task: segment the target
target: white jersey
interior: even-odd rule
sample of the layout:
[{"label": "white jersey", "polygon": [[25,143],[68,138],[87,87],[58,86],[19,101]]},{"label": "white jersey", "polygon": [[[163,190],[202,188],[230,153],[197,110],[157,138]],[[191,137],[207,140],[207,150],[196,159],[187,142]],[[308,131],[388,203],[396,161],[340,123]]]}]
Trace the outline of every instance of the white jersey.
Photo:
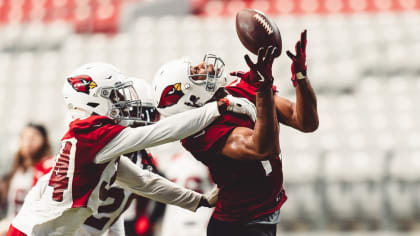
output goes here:
[{"label": "white jersey", "polygon": [[[180,185],[198,192],[208,192],[215,186],[210,179],[208,168],[203,164],[195,159],[189,152],[184,151],[179,153],[178,153],[171,158],[168,164],[168,168],[165,174],[167,178]],[[178,207],[168,205],[165,212],[162,224],[162,229],[161,236],[205,236],[208,222],[211,216],[213,209],[207,208],[200,208],[195,213],[187,211]]]},{"label": "white jersey", "polygon": [[78,119],[72,122],[68,131],[62,139],[62,147],[51,172],[41,178],[28,194],[21,210],[12,223],[15,228],[28,235],[73,235],[93,213],[99,212],[100,203],[99,199],[105,199],[112,194],[111,187],[114,182],[129,189],[135,193],[164,203],[173,204],[193,211],[197,209],[202,195],[183,188],[153,173],[146,171],[135,165],[127,158],[119,157],[123,154],[143,149],[147,147],[169,142],[187,137],[206,127],[220,115],[218,110],[217,103],[213,102],[199,108],[170,117],[152,125],[135,128],[127,128],[114,124],[109,118],[100,116],[92,116],[85,119]]},{"label": "white jersey", "polygon": [[41,176],[47,173],[51,170],[52,164],[52,158],[44,158],[33,166],[29,167],[25,172],[21,167],[16,171],[10,181],[10,183],[7,198],[7,214],[5,218],[0,221],[0,235],[5,235],[13,219],[19,212],[24,202],[25,197],[32,187],[38,180]]},{"label": "white jersey", "polygon": [[38,162],[33,166],[28,167],[24,172],[22,168],[18,168],[11,179],[8,192],[8,208],[7,217],[11,220],[17,215],[19,211],[23,204],[25,197],[32,187],[38,180],[42,176],[48,173],[51,169],[53,164],[52,161],[52,157],[44,157]]},{"label": "white jersey", "polygon": [[[109,235],[115,236],[118,235],[124,236],[125,234],[123,217],[120,217],[124,211],[128,208],[136,197],[130,190],[123,188],[116,183],[113,183],[108,191],[111,193],[104,199],[99,199],[99,205],[98,211],[88,218],[77,232],[75,235],[80,236],[88,235],[92,236]],[[148,170],[149,166],[145,164],[144,155],[148,155],[147,151],[142,150],[136,152],[131,155],[131,161],[142,169]]]},{"label": "white jersey", "polygon": [[23,204],[25,197],[32,187],[33,179],[33,166],[24,171],[20,168],[18,169],[11,179],[8,194],[8,203],[7,218],[13,219],[17,215]]}]

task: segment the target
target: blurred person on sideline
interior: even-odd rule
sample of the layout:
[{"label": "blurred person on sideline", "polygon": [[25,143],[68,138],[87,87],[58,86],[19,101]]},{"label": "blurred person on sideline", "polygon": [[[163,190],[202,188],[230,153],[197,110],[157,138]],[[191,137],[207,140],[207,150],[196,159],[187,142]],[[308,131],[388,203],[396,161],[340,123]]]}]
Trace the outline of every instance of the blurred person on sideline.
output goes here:
[{"label": "blurred person on sideline", "polygon": [[[212,191],[210,190],[216,186],[211,179],[210,174],[207,167],[197,160],[188,152],[184,150],[181,150],[173,155],[166,164],[168,166],[165,172],[165,176],[173,182],[192,190],[202,193]],[[186,211],[180,208],[168,205],[165,210],[165,211],[162,223],[161,236],[199,236],[206,235],[206,228],[212,213],[213,209],[209,208],[200,208],[194,213]],[[176,143],[180,146],[179,142]]]},{"label": "blurred person on sideline", "polygon": [[15,155],[11,172],[6,177],[5,185],[7,194],[7,215],[5,219],[0,222],[0,236],[6,233],[12,220],[18,213],[23,204],[25,197],[29,191],[36,183],[39,178],[51,170],[53,163],[53,159],[51,153],[51,146],[48,137],[48,133],[46,129],[43,125],[33,123],[29,123],[22,131],[20,138],[20,146]]},{"label": "blurred person on sideline", "polygon": [[61,147],[52,170],[46,175],[42,176],[28,194],[21,209],[10,225],[7,236],[42,235],[74,235],[87,219],[95,213],[100,213],[109,207],[101,207],[102,201],[113,201],[114,192],[111,186],[115,183],[139,195],[169,204],[173,204],[194,211],[201,206],[208,207],[218,194],[204,195],[181,187],[158,175],[144,170],[122,155],[187,137],[202,129],[226,112],[231,111],[255,117],[255,105],[244,99],[227,97],[208,104],[194,111],[187,112],[159,121],[154,124],[132,128],[128,127],[136,122],[143,121],[142,104],[131,82],[116,68],[110,64],[98,62],[83,65],[75,70],[65,79],[62,92],[68,109],[72,117],[68,130],[61,140]]},{"label": "blurred person on sideline", "polygon": [[[222,59],[208,53],[200,64],[193,66],[189,60],[176,60],[163,65],[156,74],[153,83],[158,109],[161,114],[167,116],[200,107],[208,102],[228,94],[238,97],[246,98],[257,105],[257,121],[235,114],[225,114],[206,128],[182,141],[183,146],[208,167],[215,182],[220,189],[218,201],[207,228],[207,236],[276,236],[276,225],[280,220],[280,208],[287,198],[283,186],[282,163],[279,140],[279,122],[304,132],[314,132],[318,126],[317,102],[316,97],[306,73],[306,29],[296,44],[294,56],[289,50],[287,54],[292,60],[292,82],[296,92],[296,103],[278,95],[273,85],[272,65],[279,49],[271,47],[259,49],[257,62],[254,64],[247,54],[245,60],[250,69],[247,73],[237,71],[230,74],[239,78],[225,87],[224,63]],[[178,88],[173,94],[167,92],[173,87]]]}]

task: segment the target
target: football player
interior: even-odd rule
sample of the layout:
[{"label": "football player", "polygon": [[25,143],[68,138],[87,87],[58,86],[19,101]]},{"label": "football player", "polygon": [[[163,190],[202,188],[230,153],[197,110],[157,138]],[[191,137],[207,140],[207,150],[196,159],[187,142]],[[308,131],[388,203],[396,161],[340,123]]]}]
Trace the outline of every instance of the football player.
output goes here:
[{"label": "football player", "polygon": [[[288,51],[288,55],[292,60],[292,79],[296,92],[296,103],[280,96],[273,90],[272,64],[278,49],[270,47],[266,49],[260,48],[256,65],[246,54],[245,59],[250,69],[247,73],[239,72],[230,73],[239,78],[223,88],[220,84],[226,81],[223,72],[224,64],[220,57],[213,55],[207,54],[202,63],[194,66],[187,60],[178,60],[170,62],[161,67],[154,79],[153,84],[159,112],[164,115],[168,116],[203,105],[227,94],[248,99],[257,105],[257,118],[255,122],[244,116],[236,114],[226,113],[206,128],[182,141],[184,147],[209,168],[213,179],[220,189],[219,200],[207,228],[207,235],[212,236],[235,235],[276,235],[276,225],[279,221],[280,208],[287,198],[283,186],[283,177],[279,143],[279,122],[305,132],[310,132],[317,129],[318,121],[316,97],[307,77],[306,70],[306,31],[304,31],[296,45],[296,56]],[[170,101],[166,100],[166,88],[174,84],[179,86],[179,99]]]},{"label": "football player", "polygon": [[91,63],[79,67],[66,78],[63,88],[64,99],[74,120],[69,125],[69,129],[62,138],[60,151],[56,158],[54,167],[48,174],[40,178],[34,188],[29,192],[19,213],[13,221],[7,235],[73,235],[94,212],[101,212],[100,201],[114,195],[112,184],[117,183],[135,193],[164,203],[173,204],[194,211],[201,205],[209,205],[207,199],[201,194],[182,188],[160,176],[144,170],[122,155],[128,153],[186,137],[205,127],[221,115],[231,110],[254,117],[252,104],[234,97],[224,98],[206,105],[198,110],[181,114],[158,122],[152,125],[131,128],[126,126],[142,119],[142,102],[137,99],[137,95],[132,85],[118,69],[107,63]]},{"label": "football player", "polygon": [[[137,196],[130,191],[114,183],[108,190],[111,194],[98,199],[99,203],[98,212],[93,213],[84,223],[81,228],[77,231],[75,235],[92,235],[113,235],[115,236],[120,235],[126,235],[124,225],[124,218],[120,217],[122,214],[130,205]],[[160,116],[152,98],[152,88],[147,82],[141,79],[131,77],[127,79],[133,82],[133,86],[142,104],[139,114],[142,120],[136,120],[130,127],[146,126],[145,125],[153,124],[158,121]],[[152,171],[156,171],[156,168],[153,163],[150,154],[145,150],[140,150],[127,154],[123,154],[135,164],[146,170]],[[134,108],[132,112],[138,112]]]}]

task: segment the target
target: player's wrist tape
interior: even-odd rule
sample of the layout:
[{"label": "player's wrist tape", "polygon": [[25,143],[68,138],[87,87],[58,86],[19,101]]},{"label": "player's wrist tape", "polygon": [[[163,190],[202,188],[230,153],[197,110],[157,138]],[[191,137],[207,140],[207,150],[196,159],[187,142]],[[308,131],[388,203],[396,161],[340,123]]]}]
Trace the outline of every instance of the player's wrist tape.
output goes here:
[{"label": "player's wrist tape", "polygon": [[307,78],[306,74],[305,74],[302,72],[297,72],[295,77],[296,77],[297,80],[304,79],[306,79]]},{"label": "player's wrist tape", "polygon": [[291,79],[293,83],[293,86],[296,87],[297,85],[297,80],[307,79],[306,73],[302,72],[298,72],[294,74],[293,75]]},{"label": "player's wrist tape", "polygon": [[230,102],[229,101],[227,98],[221,98],[220,100],[219,98],[217,105],[218,103],[218,109],[220,114],[222,114],[226,113],[229,109]]}]

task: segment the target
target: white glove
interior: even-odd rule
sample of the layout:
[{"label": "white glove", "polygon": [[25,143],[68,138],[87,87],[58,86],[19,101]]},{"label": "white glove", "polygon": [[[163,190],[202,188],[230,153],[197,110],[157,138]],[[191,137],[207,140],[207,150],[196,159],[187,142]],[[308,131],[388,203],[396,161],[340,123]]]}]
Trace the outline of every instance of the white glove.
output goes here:
[{"label": "white glove", "polygon": [[250,118],[255,122],[257,117],[255,105],[247,99],[245,98],[233,97],[232,95],[228,95],[225,97],[229,102],[229,106],[228,104],[227,110],[235,113],[247,115]]},{"label": "white glove", "polygon": [[210,207],[214,207],[216,204],[218,200],[218,196],[219,190],[217,186],[215,186],[212,190],[204,194],[205,199],[207,200],[210,206]]}]

